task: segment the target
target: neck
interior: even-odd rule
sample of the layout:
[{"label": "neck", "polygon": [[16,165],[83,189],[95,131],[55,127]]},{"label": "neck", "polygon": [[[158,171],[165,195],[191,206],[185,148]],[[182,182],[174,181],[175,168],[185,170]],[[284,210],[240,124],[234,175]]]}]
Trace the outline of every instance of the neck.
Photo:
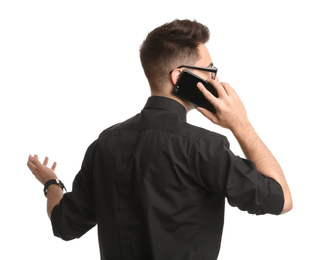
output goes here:
[{"label": "neck", "polygon": [[160,93],[154,92],[152,90],[151,96],[160,96],[168,98],[175,100],[181,104],[182,105],[183,105],[186,110],[187,114],[190,110],[194,109],[194,105],[187,101],[182,99],[177,96],[173,94],[164,93]]}]

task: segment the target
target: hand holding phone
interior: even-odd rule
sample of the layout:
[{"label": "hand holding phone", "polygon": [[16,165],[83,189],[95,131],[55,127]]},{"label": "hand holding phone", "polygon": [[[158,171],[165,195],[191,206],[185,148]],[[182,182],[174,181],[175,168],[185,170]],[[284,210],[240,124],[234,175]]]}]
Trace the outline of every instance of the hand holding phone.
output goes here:
[{"label": "hand holding phone", "polygon": [[222,82],[216,82],[209,80],[210,83],[217,89],[219,96],[218,98],[213,97],[209,91],[202,85],[198,83],[198,87],[201,92],[217,109],[217,113],[214,114],[204,109],[198,107],[197,109],[206,117],[213,122],[213,123],[230,130],[234,133],[244,131],[242,128],[250,125],[246,110],[240,98],[236,92],[228,83]]},{"label": "hand holding phone", "polygon": [[218,97],[218,95],[216,89],[207,81],[201,78],[187,70],[183,70],[181,74],[174,87],[174,93],[178,96],[192,103],[197,107],[201,107],[205,108],[213,113],[217,113],[214,107],[204,96],[198,88],[197,86],[198,82],[200,82],[204,85],[206,89],[216,97]]}]

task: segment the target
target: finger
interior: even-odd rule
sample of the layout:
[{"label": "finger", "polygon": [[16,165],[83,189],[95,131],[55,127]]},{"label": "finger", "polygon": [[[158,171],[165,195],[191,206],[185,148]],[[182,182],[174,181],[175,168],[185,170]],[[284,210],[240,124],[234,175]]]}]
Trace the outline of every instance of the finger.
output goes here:
[{"label": "finger", "polygon": [[197,107],[197,110],[203,114],[203,115],[214,123],[217,124],[218,122],[218,117],[214,114],[206,109],[205,108]]},{"label": "finger", "polygon": [[225,82],[220,82],[220,83],[224,89],[227,94],[227,95],[231,95],[232,92],[234,92],[233,88],[227,83]]},{"label": "finger", "polygon": [[38,171],[37,167],[33,164],[34,159],[35,158],[30,155],[28,160],[27,165],[31,172],[35,175]]},{"label": "finger", "polygon": [[31,155],[29,155],[27,164],[28,166],[31,165],[35,166],[33,162],[34,162],[35,158]]},{"label": "finger", "polygon": [[51,168],[51,170],[55,171],[57,164],[58,163],[54,162]]},{"label": "finger", "polygon": [[221,97],[225,95],[227,95],[227,94],[222,84],[219,84],[221,83],[217,81],[212,79],[208,79],[207,81],[215,88],[217,92],[219,97]]},{"label": "finger", "polygon": [[46,156],[45,159],[43,163],[44,167],[45,165],[46,167],[49,160],[48,156],[47,158]]},{"label": "finger", "polygon": [[39,168],[43,167],[43,166],[39,160],[37,155],[35,153],[34,157],[30,156],[32,157],[30,161],[31,161],[33,165],[37,168]]},{"label": "finger", "polygon": [[212,94],[212,93],[207,90],[202,83],[199,82],[197,85],[197,86],[201,92],[208,101],[214,105],[215,105],[217,98],[213,95]]}]

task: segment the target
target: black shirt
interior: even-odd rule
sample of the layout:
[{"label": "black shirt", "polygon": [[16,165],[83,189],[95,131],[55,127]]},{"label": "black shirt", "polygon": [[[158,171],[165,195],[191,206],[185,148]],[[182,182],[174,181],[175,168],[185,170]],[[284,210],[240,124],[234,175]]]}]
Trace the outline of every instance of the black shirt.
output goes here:
[{"label": "black shirt", "polygon": [[234,155],[230,150],[226,137],[186,123],[186,109],[175,100],[154,96],[149,98],[141,113],[124,122],[109,128],[102,132],[97,140],[91,144],[86,153],[81,169],[74,180],[72,192],[66,193],[60,203],[53,209],[51,218],[54,234],[64,240],[68,240],[79,237],[97,224],[100,248],[101,259],[160,260],[217,259],[223,229],[225,197],[231,205],[253,214],[280,214],[283,208],[284,200],[281,186],[275,181],[257,172],[254,163]]}]

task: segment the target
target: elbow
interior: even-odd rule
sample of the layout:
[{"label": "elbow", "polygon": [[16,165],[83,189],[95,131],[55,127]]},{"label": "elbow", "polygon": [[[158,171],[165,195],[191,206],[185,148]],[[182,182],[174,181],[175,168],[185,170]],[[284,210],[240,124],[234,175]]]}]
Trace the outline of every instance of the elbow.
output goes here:
[{"label": "elbow", "polygon": [[292,201],[291,203],[287,203],[287,206],[285,202],[285,204],[282,212],[281,215],[287,213],[292,210],[293,206],[293,205]]},{"label": "elbow", "polygon": [[293,203],[290,193],[288,199],[285,199],[285,201],[283,209],[281,215],[287,213],[293,209]]}]

